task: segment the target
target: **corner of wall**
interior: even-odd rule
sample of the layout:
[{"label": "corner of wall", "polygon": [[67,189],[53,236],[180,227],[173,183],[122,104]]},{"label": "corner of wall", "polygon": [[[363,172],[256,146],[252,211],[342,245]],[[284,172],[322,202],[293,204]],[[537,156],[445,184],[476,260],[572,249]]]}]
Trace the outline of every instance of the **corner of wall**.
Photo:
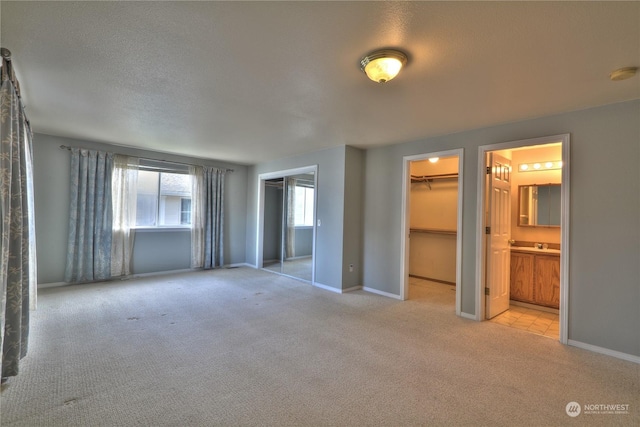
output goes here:
[{"label": "corner of wall", "polygon": [[343,243],[342,266],[342,289],[349,289],[362,285],[363,268],[362,264],[363,226],[364,151],[350,146],[345,146],[344,179]]}]

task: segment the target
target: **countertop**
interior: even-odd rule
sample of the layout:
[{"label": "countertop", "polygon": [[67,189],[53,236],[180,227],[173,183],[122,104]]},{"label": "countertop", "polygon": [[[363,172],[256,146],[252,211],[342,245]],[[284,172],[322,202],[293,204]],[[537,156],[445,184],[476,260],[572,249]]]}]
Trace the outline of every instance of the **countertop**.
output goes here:
[{"label": "countertop", "polygon": [[526,247],[512,246],[510,250],[514,251],[532,253],[546,254],[551,255],[559,255],[562,251],[558,249],[540,249],[533,247]]}]

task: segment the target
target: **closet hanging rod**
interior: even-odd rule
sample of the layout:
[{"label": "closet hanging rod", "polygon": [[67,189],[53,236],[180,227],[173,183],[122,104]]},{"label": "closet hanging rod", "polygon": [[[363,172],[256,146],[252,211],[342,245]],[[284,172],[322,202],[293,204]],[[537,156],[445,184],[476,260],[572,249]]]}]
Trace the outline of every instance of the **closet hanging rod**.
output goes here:
[{"label": "closet hanging rod", "polygon": [[449,179],[458,178],[458,173],[452,173],[448,174],[426,175],[411,175],[411,179],[414,180],[423,180],[444,179]]},{"label": "closet hanging rod", "polygon": [[437,229],[421,228],[410,228],[410,232],[413,233],[422,233],[435,234],[454,235],[454,237],[457,233],[456,230]]},{"label": "closet hanging rod", "polygon": [[[189,166],[204,166],[195,164],[180,162],[165,160],[140,157],[140,159],[145,160],[160,162],[168,163],[173,164]],[[65,149],[69,151],[74,147],[72,147],[64,145],[60,145],[59,149]],[[220,168],[218,169],[223,169],[227,172],[234,172],[234,169],[224,168]]]}]

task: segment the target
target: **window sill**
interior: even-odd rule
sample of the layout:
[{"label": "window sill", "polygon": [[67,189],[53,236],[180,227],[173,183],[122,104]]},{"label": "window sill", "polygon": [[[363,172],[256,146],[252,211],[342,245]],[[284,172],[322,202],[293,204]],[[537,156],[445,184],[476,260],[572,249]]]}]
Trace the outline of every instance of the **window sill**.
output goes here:
[{"label": "window sill", "polygon": [[139,227],[131,228],[137,232],[180,232],[191,231],[191,226],[184,227],[174,226],[170,226],[168,227]]}]

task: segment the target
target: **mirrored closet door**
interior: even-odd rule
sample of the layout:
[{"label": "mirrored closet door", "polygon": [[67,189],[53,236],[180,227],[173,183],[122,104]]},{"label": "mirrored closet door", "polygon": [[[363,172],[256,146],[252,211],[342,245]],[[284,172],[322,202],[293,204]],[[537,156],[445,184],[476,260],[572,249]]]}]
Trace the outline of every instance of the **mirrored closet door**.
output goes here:
[{"label": "mirrored closet door", "polygon": [[314,226],[315,216],[315,191],[316,187],[314,171],[300,173],[264,180],[263,236],[262,241],[262,265],[265,269],[310,282],[312,281],[313,267]]}]

